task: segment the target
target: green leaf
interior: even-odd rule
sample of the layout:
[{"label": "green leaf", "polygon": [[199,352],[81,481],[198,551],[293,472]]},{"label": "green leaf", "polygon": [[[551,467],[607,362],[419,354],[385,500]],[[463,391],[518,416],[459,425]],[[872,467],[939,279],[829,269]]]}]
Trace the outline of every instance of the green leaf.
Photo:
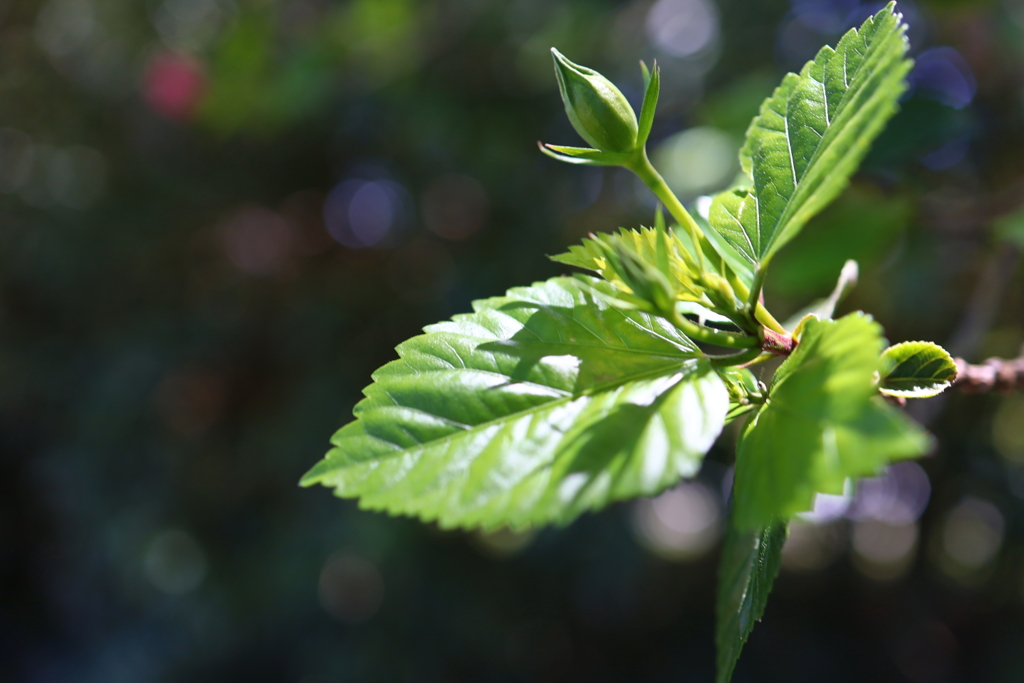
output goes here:
[{"label": "green leaf", "polygon": [[[720,255],[728,264],[729,268],[749,287],[754,279],[749,257],[735,246],[732,240],[728,237],[730,229],[734,234],[742,234],[743,230],[740,224],[744,221],[756,221],[756,203],[751,199],[747,200],[748,190],[737,188],[721,194],[711,200],[707,216],[702,216],[698,213],[700,220],[699,224],[705,234],[705,238],[713,247],[714,252]],[[737,224],[729,229],[731,223]]]},{"label": "green leaf", "polygon": [[925,452],[928,442],[925,433],[902,413],[876,396],[875,374],[880,368],[880,355],[883,344],[880,327],[866,315],[856,312],[836,321],[807,320],[799,346],[775,374],[767,401],[746,425],[738,447],[734,493],[736,525],[745,530],[759,529],[811,507],[816,492],[840,494],[846,478],[872,475],[893,460],[916,457]]},{"label": "green leaf", "polygon": [[644,146],[650,134],[660,93],[660,69],[655,61],[653,72],[647,73],[644,64],[645,78],[645,95],[642,104],[638,127],[637,148]]},{"label": "green leaf", "polygon": [[550,522],[565,524],[582,513],[615,501],[656,493],[695,473],[722,428],[730,400],[726,385],[690,341],[663,319],[613,308],[591,290],[611,292],[608,283],[560,278],[510,291],[504,296],[474,303],[475,312],[427,328],[427,333],[397,347],[401,359],[380,368],[355,411],[356,419],[333,436],[333,450],[302,479],[303,486],[319,483],[335,488],[340,497],[359,497],[361,507],[435,520],[445,527],[519,527]]},{"label": "green leaf", "polygon": [[[724,240],[713,230],[709,229],[706,218],[699,213],[697,205],[691,217],[703,233],[699,236],[700,248],[706,259],[705,264],[706,268],[728,280],[734,276],[742,282],[749,288],[753,280],[753,274],[747,262]],[[684,250],[689,254],[695,254],[696,250],[691,239],[686,230],[677,225],[672,225],[672,230]]]},{"label": "green leaf", "polygon": [[604,248],[599,242],[609,234],[617,236],[642,259],[651,263],[655,263],[660,245],[659,234],[664,232],[664,228],[652,228],[642,227],[638,229],[620,228],[618,232],[612,233],[591,234],[591,236],[582,240],[581,244],[569,246],[569,252],[549,257],[553,261],[597,272],[601,272],[604,268],[605,255]]},{"label": "green leaf", "polygon": [[956,380],[957,374],[956,364],[946,350],[936,344],[928,342],[905,342],[890,347],[883,352],[880,385],[879,390],[884,394],[909,398],[926,398],[940,394]]},{"label": "green leaf", "polygon": [[719,370],[720,374],[725,381],[730,394],[730,407],[726,418],[728,423],[758,407],[762,400],[762,386],[753,373],[747,368],[732,366]]},{"label": "green leaf", "polygon": [[580,244],[571,246],[569,252],[551,257],[556,262],[597,272],[621,291],[631,292],[630,288],[611,265],[607,256],[607,247],[616,240],[633,252],[640,261],[656,267],[668,280],[676,297],[682,300],[710,303],[703,295],[703,288],[694,281],[691,265],[693,258],[688,249],[688,238],[679,232],[656,228],[642,228],[638,230],[622,228],[617,233],[592,235]]},{"label": "green leaf", "polygon": [[708,216],[708,221],[715,232],[744,259],[754,265],[759,263],[762,250],[760,241],[762,237],[759,228],[758,200],[750,189],[738,188],[721,193],[714,198]]},{"label": "green leaf", "polygon": [[708,218],[715,230],[753,265],[764,265],[778,249],[795,236],[806,222],[840,193],[887,121],[895,112],[911,62],[904,57],[908,48],[902,16],[893,13],[894,2],[864,23],[859,31],[851,29],[834,49],[826,47],[797,74],[788,74],[751,123],[741,155],[742,166],[753,182],[753,191],[730,191],[717,196]]},{"label": "green leaf", "polygon": [[787,536],[787,525],[781,522],[757,531],[739,531],[731,522],[724,541],[720,563],[716,607],[717,683],[729,683],[742,649],[755,624],[763,615],[769,594],[780,567],[782,549]]}]

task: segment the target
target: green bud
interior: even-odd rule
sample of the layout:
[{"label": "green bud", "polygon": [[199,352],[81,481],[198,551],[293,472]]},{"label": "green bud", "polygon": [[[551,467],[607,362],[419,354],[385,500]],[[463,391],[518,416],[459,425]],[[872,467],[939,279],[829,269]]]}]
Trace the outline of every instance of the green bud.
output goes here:
[{"label": "green bud", "polygon": [[705,271],[701,276],[701,281],[706,289],[706,293],[715,304],[726,309],[734,309],[739,301],[735,295],[734,291],[726,279],[714,273]]},{"label": "green bud", "polygon": [[634,111],[619,89],[606,78],[594,70],[574,64],[552,47],[556,75],[567,114],[574,128],[592,147],[603,152],[622,153],[632,152],[636,148],[638,135],[638,121]]}]

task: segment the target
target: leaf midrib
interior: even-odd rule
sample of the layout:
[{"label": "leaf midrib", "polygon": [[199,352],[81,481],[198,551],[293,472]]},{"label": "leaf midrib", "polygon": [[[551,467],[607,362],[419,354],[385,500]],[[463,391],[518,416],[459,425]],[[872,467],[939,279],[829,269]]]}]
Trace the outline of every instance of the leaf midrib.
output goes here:
[{"label": "leaf midrib", "polygon": [[[937,357],[928,359],[923,363],[917,362],[916,367],[911,367],[910,372],[916,374],[906,375],[907,374],[899,375],[899,371],[909,364],[914,360],[915,356],[911,356],[899,362],[893,367],[891,372],[887,374],[884,380],[887,383],[893,383],[923,381],[946,382],[952,381],[951,373],[946,368],[945,358]],[[930,365],[937,365],[932,374],[923,376],[916,373],[927,368]],[[945,377],[933,373],[945,370]]]},{"label": "leaf midrib", "polygon": [[[822,153],[832,144],[839,135],[836,123],[848,109],[848,105],[862,89],[848,80],[846,69],[846,52],[844,52],[844,78],[847,82],[845,91],[826,131],[807,164],[804,174],[794,185],[794,191],[787,201],[786,206],[775,225],[769,241],[768,251],[758,256],[763,259],[770,254],[771,250],[799,207],[807,201],[806,182]],[[881,42],[869,48],[870,55],[861,64],[857,70],[858,76],[874,66],[884,55],[883,48],[895,37],[900,40],[902,33],[896,33],[885,37]],[[795,94],[791,93],[787,101],[787,112],[783,118],[786,128],[786,138],[792,166],[793,147],[788,133],[789,115],[789,102]],[[851,116],[851,121],[870,106],[865,106]],[[825,84],[809,74],[805,77],[817,83]],[[869,105],[874,98],[873,94],[869,99]],[[829,107],[826,98],[825,107]],[[888,79],[882,78],[883,83]]]},{"label": "leaf midrib", "polygon": [[[568,341],[549,342],[545,341],[531,341],[504,339],[490,339],[466,336],[466,338],[482,342],[477,346],[488,345],[517,346],[539,345],[555,347],[585,348],[624,353],[642,355],[657,359],[661,358],[673,360],[678,359],[688,360],[698,358],[693,350],[682,350],[678,353],[650,352],[642,349]],[[676,343],[654,331],[641,328],[645,332],[674,345]],[[462,368],[451,368],[453,369],[478,370],[464,365]],[[431,372],[438,372],[439,370],[421,371],[420,375]],[[500,375],[502,373],[481,369],[480,372],[493,372]]]},{"label": "leaf midrib", "polygon": [[[417,449],[422,449],[478,432],[500,423],[510,421],[540,410],[558,406],[587,396],[591,396],[620,387],[626,384],[640,380],[660,377],[685,370],[683,366],[670,366],[624,376],[615,380],[596,385],[578,393],[573,393],[566,396],[474,425],[446,436],[409,447],[404,447],[374,434],[366,435],[400,449],[380,456],[373,461],[378,461],[406,454],[415,453]],[[418,408],[411,408],[435,417],[442,417]],[[689,357],[683,360],[697,360]],[[351,463],[354,465],[362,463]]]}]

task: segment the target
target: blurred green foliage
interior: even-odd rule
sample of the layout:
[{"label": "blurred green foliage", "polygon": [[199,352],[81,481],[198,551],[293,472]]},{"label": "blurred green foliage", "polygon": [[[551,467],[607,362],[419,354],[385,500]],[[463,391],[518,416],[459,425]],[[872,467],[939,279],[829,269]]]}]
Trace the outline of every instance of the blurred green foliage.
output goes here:
[{"label": "blurred green foliage", "polygon": [[779,254],[770,284],[775,293],[797,301],[811,294],[823,295],[831,289],[846,259],[855,259],[864,271],[870,274],[904,234],[912,217],[912,199],[908,196],[889,195],[876,187],[868,185],[855,185],[818,217],[811,221],[800,238]]}]

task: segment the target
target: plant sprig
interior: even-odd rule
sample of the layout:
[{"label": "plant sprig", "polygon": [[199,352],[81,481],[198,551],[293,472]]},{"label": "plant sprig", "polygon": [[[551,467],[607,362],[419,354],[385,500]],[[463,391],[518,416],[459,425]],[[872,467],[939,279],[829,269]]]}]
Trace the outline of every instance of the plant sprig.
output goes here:
[{"label": "plant sprig", "polygon": [[[887,348],[880,325],[860,311],[833,321],[836,306],[858,279],[855,262],[845,265],[833,294],[781,325],[763,303],[762,289],[774,254],[843,189],[873,141],[895,111],[909,65],[903,20],[892,3],[792,75],[788,73],[752,122],[740,158],[748,183],[713,197],[705,229],[692,217],[651,163],[646,150],[660,92],[660,68],[641,65],[646,89],[639,117],[616,86],[596,71],[572,63],[553,48],[555,71],[568,117],[589,148],[539,144],[542,153],[569,164],[625,167],[643,180],[675,221],[669,226],[659,208],[652,227],[593,235],[554,260],[593,274],[557,278],[474,303],[474,312],[437,324],[397,348],[400,358],[377,371],[351,421],[334,436],[330,453],[302,479],[303,485],[323,484],[369,508],[436,521],[443,527],[513,527],[569,523],[582,513],[637,496],[654,495],[696,473],[727,422],[746,416],[737,448],[733,503],[722,557],[717,612],[718,682],[727,683],[750,631],[765,610],[791,515],[809,509],[817,493],[840,493],[855,478],[873,475],[893,461],[920,456],[928,447],[929,435],[881,397],[915,398],[935,395],[956,381],[956,364],[939,346],[921,341]],[[746,368],[774,356],[785,358],[766,386]]]}]

